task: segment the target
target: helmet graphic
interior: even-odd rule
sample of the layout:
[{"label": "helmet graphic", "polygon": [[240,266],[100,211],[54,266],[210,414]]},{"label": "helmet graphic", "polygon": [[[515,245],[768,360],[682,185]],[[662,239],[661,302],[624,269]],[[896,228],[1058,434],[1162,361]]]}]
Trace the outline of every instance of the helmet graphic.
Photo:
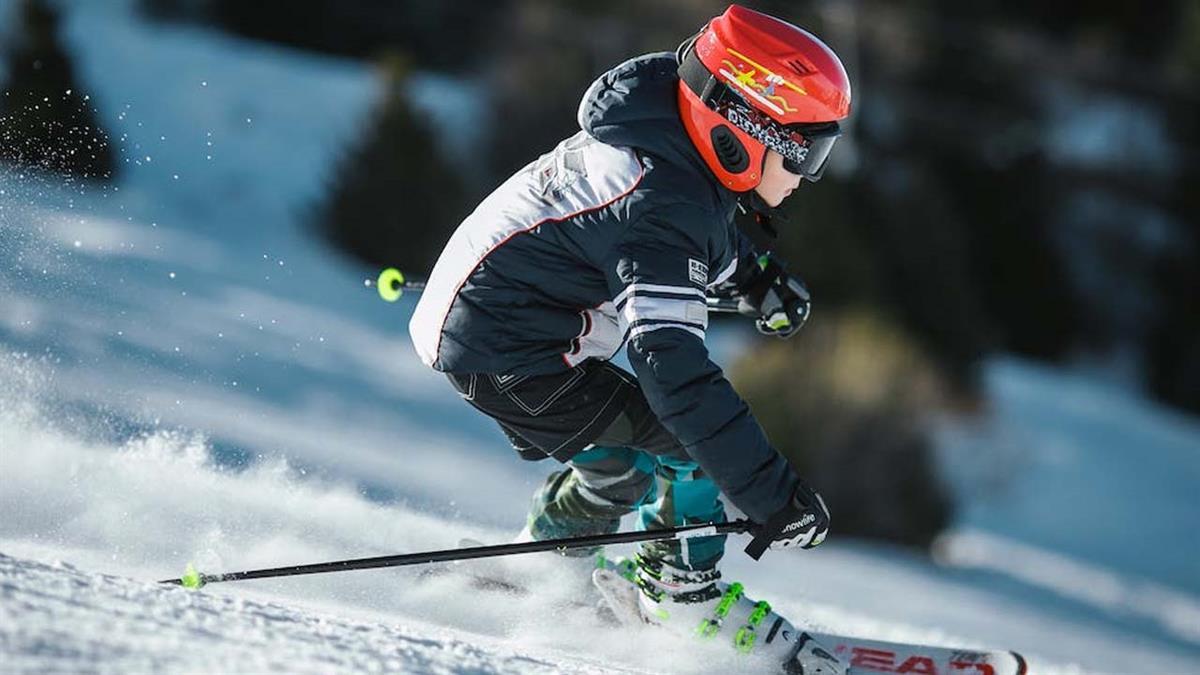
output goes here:
[{"label": "helmet graphic", "polygon": [[850,112],[851,92],[848,76],[838,56],[815,36],[785,21],[733,4],[725,13],[711,20],[701,32],[679,48],[679,82],[677,99],[680,115],[690,139],[723,185],[736,192],[751,191],[762,179],[762,168],[768,147],[783,156],[785,169],[811,181],[819,180],[833,145],[840,132],[837,121],[846,118]]}]

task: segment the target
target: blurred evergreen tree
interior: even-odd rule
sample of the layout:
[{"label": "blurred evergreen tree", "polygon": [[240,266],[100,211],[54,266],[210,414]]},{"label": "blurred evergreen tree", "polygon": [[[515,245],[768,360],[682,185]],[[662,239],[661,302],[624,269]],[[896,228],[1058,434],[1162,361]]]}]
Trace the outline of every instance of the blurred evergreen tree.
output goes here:
[{"label": "blurred evergreen tree", "polygon": [[[909,194],[910,201],[923,201],[942,195],[950,217],[911,223],[918,228],[932,227],[951,234],[962,245],[934,253],[953,256],[958,275],[944,278],[951,285],[963,284],[976,307],[958,317],[975,325],[952,329],[967,340],[959,342],[958,349],[1004,349],[1042,358],[1059,358],[1068,351],[1078,329],[1076,303],[1060,252],[1055,249],[1045,226],[1055,200],[1052,177],[1044,170],[1027,130],[1036,117],[1039,82],[996,61],[996,57],[968,36],[1004,16],[1003,10],[992,10],[964,28],[951,2],[939,2],[937,10],[918,23],[935,37],[912,77],[905,107],[907,116],[902,154],[921,158],[934,182],[933,188]],[[920,332],[940,331],[932,325],[938,318],[926,312]]]},{"label": "blurred evergreen tree", "polygon": [[731,369],[731,377],[769,434],[773,444],[808,482],[821,491],[830,506],[838,534],[879,538],[911,546],[926,548],[949,522],[954,506],[935,465],[930,430],[931,411],[947,404],[951,391],[939,370],[902,328],[876,310],[861,308],[826,312],[801,335],[785,342],[766,337]]},{"label": "blurred evergreen tree", "polygon": [[115,171],[115,161],[108,135],[99,126],[91,103],[76,80],[70,60],[58,37],[59,14],[44,0],[21,0],[17,37],[4,52],[9,76],[0,100],[0,159],[20,166],[96,179],[110,179]]},{"label": "blurred evergreen tree", "polygon": [[1179,154],[1181,168],[1173,190],[1170,206],[1175,217],[1185,224],[1187,240],[1176,245],[1165,262],[1156,268],[1156,282],[1163,300],[1163,320],[1151,333],[1146,360],[1151,391],[1160,398],[1195,414],[1200,414],[1200,312],[1196,309],[1200,294],[1200,200],[1200,190],[1193,189],[1200,181],[1200,101],[1194,93],[1200,89],[1200,3],[1192,2],[1182,6],[1175,39],[1164,66],[1178,89],[1169,109],[1169,127],[1172,131],[1173,146]]},{"label": "blurred evergreen tree", "polygon": [[333,243],[362,260],[378,266],[393,266],[422,277],[432,266],[451,233],[470,210],[459,176],[443,159],[430,128],[413,113],[404,93],[405,66],[395,57],[386,61],[384,93],[369,126],[357,144],[347,152],[332,172],[326,201],[319,206],[316,225]]},{"label": "blurred evergreen tree", "polygon": [[1200,295],[1200,253],[1197,249],[1197,239],[1194,235],[1189,246],[1176,251],[1167,262],[1156,269],[1156,281],[1169,291],[1165,294],[1164,318],[1151,333],[1147,347],[1146,362],[1148,381],[1151,392],[1162,400],[1194,414],[1200,414],[1200,312],[1196,312],[1196,302]]},{"label": "blurred evergreen tree", "polygon": [[[1200,103],[1179,101],[1172,109],[1171,124],[1173,139],[1184,160],[1170,204],[1176,217],[1186,225],[1185,240],[1176,243],[1169,252],[1166,259],[1156,266],[1153,279],[1162,303],[1161,320],[1151,331],[1145,353],[1148,381],[1151,392],[1163,400],[1195,414],[1200,414],[1200,312],[1197,308],[1200,301],[1200,215],[1200,190],[1190,188],[1200,183]],[[1197,50],[1190,58],[1200,57],[1200,6],[1196,7],[1188,38]],[[1193,77],[1200,81],[1200,74],[1194,73]]]}]

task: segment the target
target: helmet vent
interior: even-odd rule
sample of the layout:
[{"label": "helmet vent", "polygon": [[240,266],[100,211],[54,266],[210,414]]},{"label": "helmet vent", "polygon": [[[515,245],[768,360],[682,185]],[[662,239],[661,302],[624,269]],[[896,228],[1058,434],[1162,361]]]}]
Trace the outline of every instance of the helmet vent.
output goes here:
[{"label": "helmet vent", "polygon": [[711,138],[716,155],[722,167],[729,172],[737,174],[746,170],[749,165],[749,157],[743,145],[732,132],[728,126],[722,124],[713,128],[711,132]]},{"label": "helmet vent", "polygon": [[785,63],[793,70],[801,76],[807,76],[813,74],[812,69],[802,62],[797,59],[793,59]]}]

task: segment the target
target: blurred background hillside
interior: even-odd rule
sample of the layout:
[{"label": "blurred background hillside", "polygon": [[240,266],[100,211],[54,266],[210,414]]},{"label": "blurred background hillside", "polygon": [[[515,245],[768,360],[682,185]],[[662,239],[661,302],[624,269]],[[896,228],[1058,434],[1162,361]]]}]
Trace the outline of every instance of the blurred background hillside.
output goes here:
[{"label": "blurred background hillside", "polygon": [[[849,67],[855,94],[853,114],[823,182],[803,186],[789,202],[776,249],[809,284],[815,299],[814,318],[804,334],[786,343],[751,336],[729,371],[782,451],[837,505],[838,531],[926,547],[953,520],[955,499],[936,466],[935,437],[940,419],[987,414],[980,367],[990,356],[1014,355],[1062,366],[1149,396],[1187,415],[1200,414],[1200,199],[1194,187],[1200,174],[1200,3],[1178,0],[1142,5],[1105,0],[1091,3],[814,0],[744,3],[807,27],[835,48]],[[456,223],[509,174],[576,131],[575,107],[590,82],[609,67],[641,52],[671,50],[726,6],[716,0],[629,1],[380,2],[369,0],[136,0],[134,10],[163,28],[203,27],[276,47],[370,64],[379,86],[372,110],[326,170],[325,189],[293,215],[313,234],[364,266],[396,265],[417,275],[430,267]],[[34,171],[72,181],[114,185],[129,164],[144,161],[102,122],[57,28],[62,2],[13,0],[3,43],[0,154],[6,172]]]}]

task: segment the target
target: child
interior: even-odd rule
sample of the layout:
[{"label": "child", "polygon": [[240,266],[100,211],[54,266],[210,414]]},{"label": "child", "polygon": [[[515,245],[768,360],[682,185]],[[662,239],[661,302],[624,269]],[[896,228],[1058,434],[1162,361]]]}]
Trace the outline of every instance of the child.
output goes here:
[{"label": "child", "polygon": [[[825,540],[830,514],[819,494],[803,482],[775,449],[705,348],[706,292],[717,287],[735,292],[744,312],[757,316],[760,330],[787,338],[808,318],[808,296],[802,284],[768,256],[759,256],[733,223],[736,208],[776,208],[803,180],[818,181],[851,102],[848,77],[837,56],[816,37],[786,22],[734,5],[674,52],[634,57],[603,75],[587,90],[577,114],[582,130],[505,181],[459,226],[438,260],[409,328],[423,362],[445,373],[468,403],[496,420],[523,459],[554,459],[565,465],[536,492],[524,538],[543,539],[616,531],[621,515],[637,510],[645,529],[724,520],[721,492],[760,527],[747,551],[757,558],[766,548],[813,547]],[[725,536],[644,545],[636,558],[641,611],[647,621],[691,632],[726,602],[728,634],[747,621],[763,626],[759,642],[799,656],[807,672],[840,672],[839,662],[776,615],[718,579]],[[624,344],[636,378],[608,362]]]}]

